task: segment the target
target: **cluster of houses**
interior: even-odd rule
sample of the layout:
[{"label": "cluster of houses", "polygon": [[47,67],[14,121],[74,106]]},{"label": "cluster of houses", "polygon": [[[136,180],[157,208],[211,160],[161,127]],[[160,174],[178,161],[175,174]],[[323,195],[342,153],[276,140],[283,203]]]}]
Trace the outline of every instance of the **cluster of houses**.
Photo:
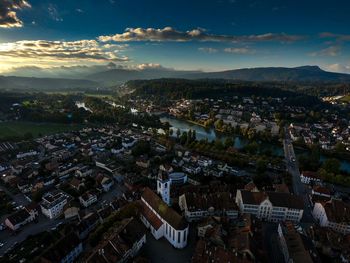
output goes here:
[{"label": "cluster of houses", "polygon": [[306,123],[302,124],[291,124],[289,128],[289,132],[291,137],[293,141],[301,141],[308,145],[319,144],[322,149],[327,150],[331,150],[335,148],[337,144],[342,144],[344,148],[348,151],[350,151],[350,121],[346,121],[348,123],[341,126],[335,123],[330,122],[316,123],[310,124]]},{"label": "cluster of houses", "polygon": [[[205,126],[208,121],[213,123],[217,121],[222,121],[223,125],[226,125],[232,128],[238,127],[242,129],[252,129],[258,132],[269,131],[274,136],[278,136],[279,132],[279,127],[275,121],[272,113],[274,110],[274,106],[269,105],[268,101],[262,99],[255,102],[252,98],[247,97],[239,98],[235,95],[231,101],[216,100],[212,99],[196,100],[181,100],[176,102],[173,106],[169,107],[168,112],[177,117],[181,117],[188,116],[188,112],[193,112],[192,120]],[[276,98],[273,102],[279,103],[282,99]],[[208,111],[202,111],[203,108],[208,109]],[[202,106],[206,104],[206,108]]]}]

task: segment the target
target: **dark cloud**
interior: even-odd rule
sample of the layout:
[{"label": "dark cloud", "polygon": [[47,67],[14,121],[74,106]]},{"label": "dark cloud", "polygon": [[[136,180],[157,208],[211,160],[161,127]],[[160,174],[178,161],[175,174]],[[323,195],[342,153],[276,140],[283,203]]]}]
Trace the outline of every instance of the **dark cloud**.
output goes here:
[{"label": "dark cloud", "polygon": [[184,32],[176,30],[171,27],[166,27],[162,29],[148,28],[127,28],[124,33],[107,36],[100,36],[99,40],[104,42],[111,41],[119,42],[138,41],[174,41],[181,42],[192,41],[215,42],[261,42],[268,41],[289,42],[293,42],[299,40],[303,38],[303,36],[295,35],[290,35],[283,33],[269,33],[257,35],[221,35],[209,34],[203,29],[199,28]]},{"label": "dark cloud", "polygon": [[15,27],[21,27],[23,26],[23,22],[17,17],[17,10],[20,10],[24,8],[29,8],[31,7],[29,3],[25,0],[0,0],[0,27],[8,28]]}]

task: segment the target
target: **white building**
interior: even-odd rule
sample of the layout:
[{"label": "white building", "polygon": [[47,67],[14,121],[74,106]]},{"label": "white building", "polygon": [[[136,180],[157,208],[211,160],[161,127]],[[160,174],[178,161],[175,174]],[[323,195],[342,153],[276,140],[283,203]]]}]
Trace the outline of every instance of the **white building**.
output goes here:
[{"label": "white building", "polygon": [[303,171],[300,176],[301,182],[305,184],[309,184],[311,183],[318,184],[322,182],[320,178],[317,174],[316,172],[307,171]]},{"label": "white building", "polygon": [[43,196],[41,205],[41,210],[44,215],[51,219],[57,218],[59,216],[63,213],[63,209],[66,204],[67,204],[69,197],[68,195],[60,191],[54,191],[48,193]]},{"label": "white building", "polygon": [[177,185],[181,185],[186,183],[188,179],[187,175],[184,173],[178,172],[170,173],[169,175],[165,173],[161,172],[160,172],[157,179],[157,193],[161,195],[163,201],[169,205],[171,205],[170,189],[172,184]]},{"label": "white building", "polygon": [[325,203],[316,202],[314,206],[313,213],[314,217],[322,227],[327,227],[331,228],[336,231],[345,234],[350,234],[350,206],[344,202],[340,200],[333,199]]},{"label": "white building", "polygon": [[271,192],[252,192],[244,190],[237,190],[236,198],[236,202],[240,209],[241,213],[248,213],[256,216],[261,219],[263,219],[274,222],[287,221],[299,222],[303,215],[303,210],[304,204],[302,199],[296,196],[287,193]]},{"label": "white building", "polygon": [[86,208],[87,207],[97,202],[97,198],[96,194],[89,192],[87,192],[85,193],[79,197],[80,204],[84,207]]},{"label": "white building", "polygon": [[141,199],[142,203],[141,220],[147,228],[150,228],[152,234],[157,240],[163,237],[167,239],[174,247],[179,249],[183,248],[187,245],[187,241],[189,230],[189,226],[183,216],[179,215],[176,211],[169,207],[163,202],[161,198],[156,195],[150,188],[146,188],[143,193]]}]

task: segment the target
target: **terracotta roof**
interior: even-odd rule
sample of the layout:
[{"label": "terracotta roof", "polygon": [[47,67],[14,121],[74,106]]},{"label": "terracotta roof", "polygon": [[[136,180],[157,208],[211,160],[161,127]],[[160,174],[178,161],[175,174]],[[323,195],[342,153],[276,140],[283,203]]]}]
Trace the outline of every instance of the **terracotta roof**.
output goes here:
[{"label": "terracotta roof", "polygon": [[171,208],[167,206],[167,204],[163,202],[161,198],[153,192],[150,188],[146,187],[144,191],[143,192],[142,197],[159,215],[174,228],[177,230],[182,230],[188,227],[188,224],[183,217],[184,216],[179,215],[176,211]]},{"label": "terracotta roof", "polygon": [[331,195],[331,193],[329,189],[325,187],[321,186],[317,186],[319,185],[313,187],[313,191],[319,193],[329,195]]},{"label": "terracotta roof", "polygon": [[318,172],[308,171],[302,171],[301,174],[302,175],[305,177],[311,178],[320,179],[320,178],[317,173]]},{"label": "terracotta roof", "polygon": [[142,214],[152,226],[154,229],[158,230],[163,224],[162,222],[157,216],[146,204],[142,202],[141,212]]},{"label": "terracotta roof", "polygon": [[210,208],[214,208],[214,210],[239,210],[238,207],[235,202],[235,195],[232,194],[228,192],[222,192],[205,194],[201,194],[190,192],[189,192],[185,194],[186,199],[186,203],[189,211],[203,210],[207,210]]},{"label": "terracotta roof", "polygon": [[324,207],[328,220],[332,222],[341,223],[345,223],[350,224],[350,205],[340,200],[332,199],[332,200],[324,204]]},{"label": "terracotta roof", "polygon": [[273,204],[273,206],[281,207],[285,207],[297,209],[303,209],[304,207],[304,203],[302,199],[300,197],[286,193],[272,192],[251,192],[243,190],[241,190],[242,199],[245,204],[253,204],[258,205],[262,202],[267,199]]}]

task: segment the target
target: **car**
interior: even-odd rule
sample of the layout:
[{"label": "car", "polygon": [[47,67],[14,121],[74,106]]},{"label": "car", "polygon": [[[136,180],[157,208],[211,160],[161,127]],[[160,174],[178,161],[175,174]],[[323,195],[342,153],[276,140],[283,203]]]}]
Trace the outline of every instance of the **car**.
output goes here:
[{"label": "car", "polygon": [[4,246],[4,245],[5,244],[0,242],[0,248]]}]

